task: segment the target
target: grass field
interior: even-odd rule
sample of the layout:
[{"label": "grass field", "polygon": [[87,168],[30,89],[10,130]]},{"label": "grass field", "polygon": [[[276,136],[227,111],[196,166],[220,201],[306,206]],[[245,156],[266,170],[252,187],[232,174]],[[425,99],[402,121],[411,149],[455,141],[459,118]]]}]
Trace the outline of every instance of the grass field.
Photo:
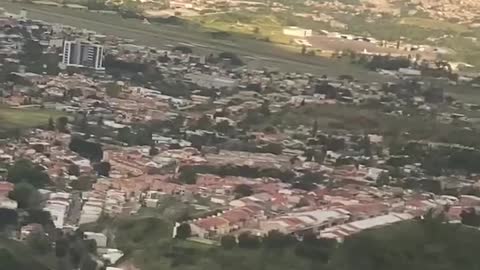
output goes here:
[{"label": "grass field", "polygon": [[20,109],[5,107],[0,107],[0,131],[5,130],[16,128],[27,128],[45,125],[48,123],[48,119],[51,117],[55,119],[63,114],[59,112],[37,109]]},{"label": "grass field", "polygon": [[400,25],[401,24],[408,25],[430,29],[435,30],[448,31],[460,33],[467,32],[469,31],[468,27],[464,25],[458,24],[442,21],[435,20],[427,18],[411,17],[406,17],[399,20]]},{"label": "grass field", "polygon": [[252,13],[248,13],[244,12],[240,13],[236,12],[231,13],[221,14],[193,17],[189,19],[200,24],[205,28],[241,34],[250,36],[254,38],[263,39],[268,38],[272,43],[288,44],[291,38],[282,34],[283,27],[280,21],[275,16],[263,15]]}]

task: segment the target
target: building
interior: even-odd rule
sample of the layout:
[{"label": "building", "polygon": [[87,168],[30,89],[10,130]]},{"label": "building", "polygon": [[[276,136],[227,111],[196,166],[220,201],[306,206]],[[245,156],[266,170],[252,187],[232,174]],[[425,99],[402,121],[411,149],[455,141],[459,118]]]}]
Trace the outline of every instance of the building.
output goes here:
[{"label": "building", "polygon": [[376,228],[388,225],[407,220],[410,220],[414,218],[414,216],[410,214],[406,213],[393,213],[384,215],[363,220],[342,224],[322,230],[320,233],[320,237],[336,239],[338,241],[342,241],[346,237],[353,234],[358,233],[364,230]]},{"label": "building", "polygon": [[65,41],[64,44],[63,56],[62,63],[66,66],[91,68],[97,70],[104,70],[104,47],[100,45],[89,42],[87,41],[77,40],[75,41]]},{"label": "building", "polygon": [[0,208],[11,209],[16,210],[18,206],[17,202],[6,197],[1,197],[0,195]]},{"label": "building", "polygon": [[230,89],[234,88],[237,84],[237,80],[217,74],[207,74],[189,73],[191,74],[186,74],[185,77],[186,81],[189,82],[196,84],[202,87],[220,89],[224,88],[226,89]]},{"label": "building", "polygon": [[[193,220],[190,224],[192,234],[201,238],[213,238],[234,232],[246,227],[256,227],[259,221],[266,219],[262,208],[256,205],[247,205],[249,206],[240,207],[225,211],[214,216]],[[175,230],[174,235],[177,234]]]},{"label": "building", "polygon": [[88,232],[84,232],[85,239],[88,240],[93,240],[96,242],[97,248],[105,248],[107,245],[107,237],[106,235],[102,233]]},{"label": "building", "polygon": [[312,35],[312,31],[311,29],[307,29],[301,28],[295,26],[291,26],[289,27],[283,28],[283,34],[288,36],[301,37],[311,37]]},{"label": "building", "polygon": [[350,213],[343,209],[336,209],[334,210],[317,210],[302,212],[291,213],[286,215],[263,221],[260,224],[260,228],[266,235],[269,231],[276,230],[286,234],[294,233],[298,233],[306,231],[312,231],[316,232],[346,222],[350,217]]}]

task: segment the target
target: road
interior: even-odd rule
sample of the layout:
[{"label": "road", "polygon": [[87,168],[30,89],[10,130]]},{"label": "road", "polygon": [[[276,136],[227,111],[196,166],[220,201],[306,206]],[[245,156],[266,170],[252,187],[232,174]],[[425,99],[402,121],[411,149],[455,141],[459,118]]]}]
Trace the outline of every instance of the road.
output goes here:
[{"label": "road", "polygon": [[291,72],[306,72],[321,75],[325,74],[332,75],[350,74],[362,80],[381,80],[381,76],[373,72],[369,72],[357,66],[352,65],[348,62],[318,57],[305,56],[292,51],[292,49],[286,50],[274,44],[247,38],[234,36],[227,39],[214,39],[202,28],[191,26],[160,24],[142,24],[139,20],[129,19],[123,19],[117,15],[100,14],[64,8],[39,6],[37,5],[5,2],[0,5],[10,12],[17,12],[23,8],[27,10],[29,18],[42,20],[53,23],[59,23],[92,30],[104,34],[117,36],[129,39],[134,39],[136,44],[165,48],[169,45],[183,43],[195,45],[195,50],[199,53],[226,51],[234,52],[244,57],[254,58],[254,61],[248,61],[251,68],[270,67]]}]

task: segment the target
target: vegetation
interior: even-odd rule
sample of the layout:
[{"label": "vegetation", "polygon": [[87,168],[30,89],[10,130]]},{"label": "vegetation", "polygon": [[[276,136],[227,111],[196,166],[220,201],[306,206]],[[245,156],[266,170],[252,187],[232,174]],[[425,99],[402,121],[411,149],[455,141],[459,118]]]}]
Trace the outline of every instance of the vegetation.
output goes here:
[{"label": "vegetation", "polygon": [[106,92],[106,94],[110,97],[117,97],[121,94],[122,88],[121,86],[115,83],[109,83],[109,84],[105,86]]},{"label": "vegetation", "polygon": [[45,172],[43,167],[36,165],[29,160],[22,159],[15,162],[12,166],[8,168],[8,173],[7,177],[8,181],[17,184],[24,182],[36,188],[41,188],[50,183],[50,179],[47,173]]},{"label": "vegetation", "polygon": [[33,269],[38,270],[53,270],[55,269],[52,263],[53,257],[51,256],[43,256],[35,254],[29,247],[16,241],[0,238],[0,262],[2,269],[29,270]]},{"label": "vegetation", "polygon": [[17,202],[19,208],[23,209],[36,208],[40,206],[41,199],[40,195],[36,189],[30,184],[23,182],[22,183],[16,184],[13,191],[10,192],[9,197]]},{"label": "vegetation", "polygon": [[93,161],[98,161],[102,160],[103,156],[103,153],[102,146],[98,143],[87,141],[79,137],[72,137],[71,141],[69,145],[70,150],[76,152],[80,155]]},{"label": "vegetation", "polygon": [[51,117],[55,117],[63,115],[62,113],[53,111],[38,109],[18,109],[2,106],[0,104],[0,138],[2,135],[1,133],[6,134],[14,129],[19,129],[35,127],[46,125]]},{"label": "vegetation", "polygon": [[[278,47],[264,41],[253,40],[235,36],[228,38],[234,41],[242,44],[241,48],[237,46],[232,47],[222,39],[220,40],[212,39],[210,32],[198,26],[188,24],[182,30],[184,31],[178,31],[178,27],[174,27],[163,24],[160,28],[157,24],[153,23],[149,25],[138,23],[134,23],[129,19],[123,19],[119,16],[104,14],[99,14],[86,12],[70,9],[51,7],[37,6],[33,9],[31,6],[17,3],[2,3],[5,8],[12,12],[17,12],[23,8],[27,9],[30,17],[47,21],[54,20],[58,23],[62,23],[83,28],[96,30],[100,32],[106,32],[116,36],[137,40],[141,44],[151,46],[157,46],[165,43],[165,39],[160,37],[168,35],[172,41],[203,44],[209,47],[214,47],[220,50],[227,50],[242,55],[262,56],[264,58],[273,58],[273,60],[263,59],[261,61],[262,65],[266,67],[273,65],[278,66],[291,71],[300,72],[323,73],[327,67],[331,72],[336,74],[355,73],[361,75],[364,79],[373,78],[380,78],[376,74],[368,73],[360,68],[352,67],[347,63],[328,59],[302,57],[297,51],[293,52],[289,52],[282,48]],[[198,48],[202,53],[209,52],[209,50]],[[104,62],[108,69],[107,61]],[[282,59],[279,62],[277,58]]]},{"label": "vegetation", "polygon": [[377,229],[365,231],[347,238],[341,245],[330,239],[318,239],[312,234],[304,234],[302,243],[290,236],[274,231],[262,238],[246,233],[240,234],[237,241],[231,236],[222,237],[221,246],[209,246],[178,239],[171,239],[171,226],[164,220],[156,218],[131,218],[118,220],[110,224],[117,236],[116,241],[117,247],[126,250],[128,259],[142,269],[165,269],[172,270],[201,269],[289,269],[364,270],[407,269],[419,270],[428,269],[455,269],[473,270],[477,269],[478,259],[475,253],[480,246],[480,231],[459,225],[444,223],[442,215],[434,216],[429,214],[422,220],[409,221]]}]

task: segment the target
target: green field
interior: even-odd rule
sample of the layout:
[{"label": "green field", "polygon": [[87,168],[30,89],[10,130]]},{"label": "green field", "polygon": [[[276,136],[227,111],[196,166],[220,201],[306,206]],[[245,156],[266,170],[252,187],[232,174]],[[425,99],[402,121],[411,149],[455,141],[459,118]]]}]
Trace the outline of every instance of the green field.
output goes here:
[{"label": "green field", "polygon": [[264,39],[268,38],[272,43],[289,44],[291,38],[282,34],[283,24],[275,16],[244,12],[233,12],[229,13],[194,17],[188,19],[201,25],[206,28],[221,31],[246,35],[259,39]]},{"label": "green field", "polygon": [[21,109],[5,107],[0,107],[0,131],[5,130],[17,128],[28,128],[46,125],[50,117],[54,118],[54,119],[64,114],[60,112],[37,109]]},{"label": "green field", "polygon": [[417,27],[421,27],[423,28],[435,30],[455,32],[459,33],[468,32],[469,30],[467,26],[448,22],[435,20],[427,18],[411,17],[406,17],[399,20],[399,24],[409,25]]}]

